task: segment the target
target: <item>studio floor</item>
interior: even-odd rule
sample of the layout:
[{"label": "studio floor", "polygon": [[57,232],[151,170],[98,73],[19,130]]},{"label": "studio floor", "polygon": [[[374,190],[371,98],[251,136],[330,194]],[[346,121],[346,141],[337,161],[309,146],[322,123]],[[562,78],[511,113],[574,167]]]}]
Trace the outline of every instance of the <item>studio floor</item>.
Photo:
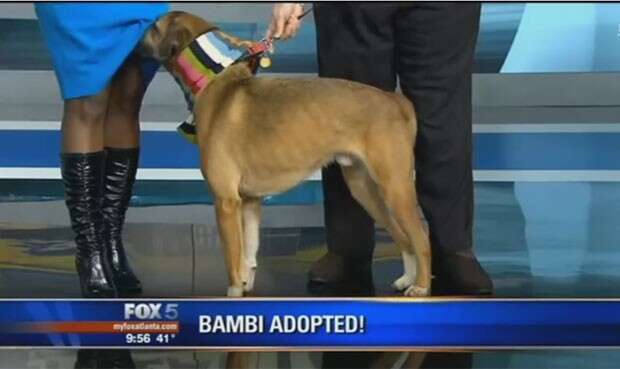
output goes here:
[{"label": "studio floor", "polygon": [[[617,221],[620,210],[620,183],[556,182],[476,183],[475,234],[476,249],[482,263],[492,276],[498,297],[620,297],[620,234]],[[149,297],[222,296],[226,287],[225,274],[215,228],[212,224],[129,222],[126,231],[126,242],[134,266],[145,286],[144,296]],[[345,368],[378,367],[401,368],[417,367],[438,368],[620,368],[620,352],[604,351],[517,351],[451,354],[437,353],[427,355],[350,353],[263,353],[250,355],[251,367],[262,368]],[[68,227],[20,222],[19,218],[9,223],[5,212],[0,231],[0,297],[79,297],[78,283],[73,267],[71,232]],[[256,292],[256,296],[312,296],[317,294],[346,295],[371,293],[357,290],[321,291],[307,288],[306,279],[308,267],[325,251],[324,230],[319,227],[268,227],[263,229]],[[238,361],[224,353],[143,350],[132,352],[138,368],[219,368]],[[76,351],[66,350],[0,350],[0,368],[67,368],[73,365]],[[375,293],[382,296],[394,294],[388,286],[399,274],[401,266],[396,249],[384,232],[379,231],[373,266]],[[0,211],[20,207],[19,203],[1,203]],[[164,207],[165,211],[174,211],[174,207]],[[58,221],[50,218],[50,225]]]}]

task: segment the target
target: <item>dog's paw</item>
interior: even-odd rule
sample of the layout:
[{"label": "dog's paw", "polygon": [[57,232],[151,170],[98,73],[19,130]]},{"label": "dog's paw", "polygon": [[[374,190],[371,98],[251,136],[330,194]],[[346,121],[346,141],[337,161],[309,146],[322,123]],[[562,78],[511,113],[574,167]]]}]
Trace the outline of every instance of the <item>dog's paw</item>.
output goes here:
[{"label": "dog's paw", "polygon": [[229,286],[227,292],[227,296],[230,297],[242,297],[243,295],[243,288],[241,287],[233,286]]},{"label": "dog's paw", "polygon": [[248,268],[246,274],[243,279],[243,283],[244,283],[243,289],[245,292],[249,292],[253,290],[254,288],[255,276],[256,272],[256,268],[252,268]]},{"label": "dog's paw", "polygon": [[415,285],[410,285],[404,292],[404,296],[413,297],[422,297],[429,296],[430,294],[430,288],[426,287],[422,287]]},{"label": "dog's paw", "polygon": [[392,287],[396,290],[401,291],[405,290],[414,284],[414,278],[410,276],[405,273],[405,274],[392,283]]},{"label": "dog's paw", "polygon": [[415,284],[415,278],[405,273],[405,274],[396,280],[392,285],[395,289],[399,291],[403,291],[404,296],[415,297],[422,297],[430,295],[430,289],[427,287],[421,287]]}]

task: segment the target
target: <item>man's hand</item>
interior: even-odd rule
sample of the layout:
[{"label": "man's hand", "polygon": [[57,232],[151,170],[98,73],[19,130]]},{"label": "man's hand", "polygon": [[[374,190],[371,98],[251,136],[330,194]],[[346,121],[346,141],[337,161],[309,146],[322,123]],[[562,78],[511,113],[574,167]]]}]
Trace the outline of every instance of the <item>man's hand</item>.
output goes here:
[{"label": "man's hand", "polygon": [[271,22],[267,34],[268,38],[282,39],[282,40],[294,37],[301,25],[301,20],[297,18],[303,14],[303,3],[277,3],[273,8]]}]

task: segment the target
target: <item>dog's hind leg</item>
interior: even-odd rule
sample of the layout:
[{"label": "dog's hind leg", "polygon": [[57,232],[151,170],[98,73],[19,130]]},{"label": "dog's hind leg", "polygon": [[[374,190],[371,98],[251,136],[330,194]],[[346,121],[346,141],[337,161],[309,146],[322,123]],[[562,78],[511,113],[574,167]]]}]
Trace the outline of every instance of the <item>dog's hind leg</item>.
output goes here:
[{"label": "dog's hind leg", "polygon": [[241,268],[241,275],[244,291],[248,292],[253,290],[257,265],[257,255],[259,247],[260,237],[259,228],[260,230],[261,203],[261,199],[243,199],[243,220],[244,242],[243,258]]},{"label": "dog's hind leg", "polygon": [[[407,246],[403,251],[405,270],[412,269],[414,260],[416,267],[415,283],[405,286],[412,281],[399,279],[397,287],[405,289],[405,296],[425,296],[430,293],[431,275],[431,253],[429,240],[417,210],[418,204],[413,175],[413,167],[414,159],[412,142],[409,140],[407,131],[382,131],[378,129],[368,135],[366,158],[366,164],[370,177],[375,181],[380,195],[383,200],[388,211],[408,239]],[[385,142],[391,142],[387,146]]]},{"label": "dog's hind leg", "polygon": [[[416,270],[415,283],[408,286],[402,284],[396,287],[405,289],[405,296],[425,296],[430,293],[431,273],[431,253],[429,240],[417,211],[418,205],[412,171],[407,171],[403,173],[393,172],[384,177],[378,176],[379,187],[390,213],[406,235],[409,241],[409,249],[402,250],[406,272],[410,262],[409,269],[414,267],[412,263],[416,262]],[[402,282],[411,282],[398,280]]]},{"label": "dog's hind leg", "polygon": [[243,284],[241,276],[241,266],[243,250],[242,202],[241,198],[232,196],[223,198],[216,195],[215,205],[217,220],[220,235],[222,240],[229,278],[229,285],[227,293],[228,297],[239,297],[243,295]]},{"label": "dog's hind leg", "polygon": [[[341,165],[341,170],[346,183],[352,195],[359,203],[379,225],[387,229],[391,226],[389,215],[384,203],[380,198],[377,187],[370,177],[361,163],[356,163],[348,166]],[[405,235],[398,229],[394,229],[395,232],[399,232],[395,241],[396,243],[400,239],[406,239]]]},{"label": "dog's hind leg", "polygon": [[390,234],[402,253],[404,270],[404,274],[393,283],[394,288],[398,290],[404,290],[410,286],[415,282],[416,272],[416,261],[414,256],[410,252],[409,239],[387,209],[376,184],[369,175],[364,165],[359,162],[351,166],[341,166],[343,176],[352,195],[380,226],[384,227]]}]

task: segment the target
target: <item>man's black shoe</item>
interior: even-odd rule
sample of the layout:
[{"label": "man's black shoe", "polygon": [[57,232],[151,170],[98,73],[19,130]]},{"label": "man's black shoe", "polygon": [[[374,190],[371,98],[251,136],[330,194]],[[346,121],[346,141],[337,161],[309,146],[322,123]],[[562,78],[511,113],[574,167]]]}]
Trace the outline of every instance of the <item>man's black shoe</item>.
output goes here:
[{"label": "man's black shoe", "polygon": [[493,294],[493,283],[489,276],[479,263],[474,254],[470,252],[448,253],[440,253],[435,252],[432,258],[433,262],[433,266],[432,270],[434,277],[432,281],[432,295],[436,296],[445,295],[487,296]]},{"label": "man's black shoe", "polygon": [[328,252],[323,257],[313,264],[309,272],[308,292],[316,296],[329,297],[342,296],[373,296],[375,292],[372,275],[372,265],[371,261],[347,260],[343,257],[332,252]]},{"label": "man's black shoe", "polygon": [[320,259],[313,263],[309,272],[309,283],[326,284],[341,283],[346,279],[345,270],[345,262],[343,257],[332,252],[329,251],[324,255]]}]

